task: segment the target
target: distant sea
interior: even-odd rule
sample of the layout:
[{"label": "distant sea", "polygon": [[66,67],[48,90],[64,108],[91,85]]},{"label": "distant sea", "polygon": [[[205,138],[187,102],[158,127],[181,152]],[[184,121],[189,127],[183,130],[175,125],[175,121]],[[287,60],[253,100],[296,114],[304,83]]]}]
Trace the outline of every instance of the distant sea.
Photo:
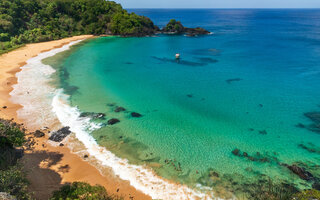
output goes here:
[{"label": "distant sea", "polygon": [[[79,133],[79,137],[85,132],[91,136],[113,156],[99,154],[100,162],[114,169],[120,177],[127,179],[135,186],[154,197],[166,199],[191,199],[195,196],[204,199],[198,192],[208,193],[212,190],[215,195],[223,198],[242,194],[247,188],[270,178],[276,183],[294,184],[298,189],[312,188],[313,181],[306,181],[290,171],[285,165],[296,164],[304,168],[316,177],[320,177],[320,10],[314,9],[299,10],[289,9],[270,10],[260,9],[134,9],[129,11],[151,18],[158,26],[163,27],[172,18],[179,20],[186,27],[202,27],[211,31],[211,35],[194,37],[167,35],[137,38],[105,37],[93,39],[75,46],[70,50],[44,61],[58,71],[52,76],[54,86],[61,89],[57,98],[63,98],[69,107],[54,108],[57,114],[69,113],[68,117],[59,117],[65,125],[74,126],[86,125]],[[188,194],[186,189],[180,194],[165,183],[169,180],[182,184],[194,192],[194,196]],[[120,122],[113,125],[107,125],[107,121],[112,118],[118,118]],[[99,118],[93,113],[104,113],[106,118]],[[131,112],[138,112],[142,117],[132,117]],[[176,52],[181,54],[181,60],[174,59]],[[125,111],[115,112],[118,106],[123,107]],[[121,159],[125,164],[119,165]],[[83,120],[89,118],[90,122]]]}]

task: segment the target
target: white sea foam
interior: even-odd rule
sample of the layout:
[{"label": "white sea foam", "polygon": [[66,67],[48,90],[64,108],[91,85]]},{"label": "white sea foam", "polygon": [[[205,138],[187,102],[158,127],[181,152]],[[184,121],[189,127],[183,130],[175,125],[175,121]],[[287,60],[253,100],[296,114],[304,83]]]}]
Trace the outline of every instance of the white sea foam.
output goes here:
[{"label": "white sea foam", "polygon": [[60,48],[57,48],[47,52],[41,53],[37,56],[28,60],[26,65],[22,66],[20,72],[16,73],[17,80],[17,84],[13,85],[13,91],[9,94],[13,97],[11,97],[11,101],[15,103],[23,106],[23,108],[18,110],[17,114],[19,118],[23,119],[27,127],[37,127],[40,123],[43,127],[48,126],[55,124],[56,119],[57,119],[52,111],[51,102],[53,97],[56,92],[54,87],[48,84],[51,80],[50,77],[55,71],[51,66],[43,64],[40,60],[53,56],[58,53],[69,49],[73,45],[82,41],[80,40],[69,43]]},{"label": "white sea foam", "polygon": [[125,159],[119,158],[105,148],[98,145],[94,138],[90,135],[90,131],[99,128],[99,125],[91,122],[89,118],[84,118],[80,117],[80,112],[77,108],[69,106],[68,96],[64,94],[62,89],[56,89],[48,84],[50,77],[55,71],[51,66],[42,64],[41,60],[63,51],[68,50],[70,46],[81,41],[76,41],[57,49],[52,50],[48,52],[42,53],[38,56],[29,60],[26,65],[22,67],[22,71],[17,74],[18,80],[18,84],[14,86],[14,90],[11,93],[13,101],[22,105],[24,107],[18,111],[18,115],[26,121],[26,125],[37,126],[35,125],[49,126],[55,123],[55,121],[59,121],[62,126],[69,126],[71,131],[75,134],[76,138],[85,146],[87,152],[98,161],[101,166],[111,168],[115,174],[124,180],[128,180],[132,186],[155,199],[173,200],[192,199],[212,199],[212,194],[207,194],[188,187],[184,185],[173,183],[158,176],[149,168],[145,166],[140,166],[131,164]]},{"label": "white sea foam", "polygon": [[111,168],[115,174],[119,176],[121,179],[130,181],[131,185],[149,195],[154,199],[176,200],[181,199],[211,199],[208,195],[191,189],[186,186],[169,182],[154,174],[152,170],[147,168],[147,167],[129,164],[127,160],[116,157],[113,153],[98,145],[94,138],[87,132],[88,128],[96,127],[98,126],[91,122],[89,118],[81,118],[79,110],[74,107],[70,107],[67,102],[67,96],[62,93],[61,89],[53,99],[52,103],[53,111],[61,122],[63,126],[69,126],[71,131],[75,134],[77,139],[83,143],[90,155],[95,157],[99,161],[101,165]]}]

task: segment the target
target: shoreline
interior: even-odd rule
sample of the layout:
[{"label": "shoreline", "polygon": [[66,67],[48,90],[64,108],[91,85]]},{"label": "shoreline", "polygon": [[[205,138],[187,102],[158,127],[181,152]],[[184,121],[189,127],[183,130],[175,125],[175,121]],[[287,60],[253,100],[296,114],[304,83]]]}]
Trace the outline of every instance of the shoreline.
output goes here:
[{"label": "shoreline", "polygon": [[[93,185],[98,184],[104,186],[109,194],[121,196],[125,199],[150,199],[152,198],[139,191],[130,185],[129,181],[125,181],[116,176],[109,170],[102,175],[99,170],[88,162],[84,160],[79,156],[71,152],[69,148],[65,146],[54,146],[47,142],[48,134],[43,138],[36,138],[31,134],[27,134],[26,139],[34,140],[35,144],[34,149],[26,151],[22,160],[25,169],[28,173],[28,178],[31,183],[29,189],[34,192],[34,196],[38,199],[48,199],[52,191],[59,189],[63,184],[76,181],[80,181],[87,182]],[[25,65],[27,60],[36,56],[41,53],[57,48],[74,41],[92,38],[95,36],[89,35],[84,35],[80,36],[76,36],[59,40],[39,43],[30,44],[7,53],[0,55],[0,117],[6,119],[14,119],[15,122],[23,124],[23,120],[18,118],[17,112],[22,106],[18,104],[14,104],[10,99],[11,97],[10,92],[14,89],[11,87],[17,83],[16,73],[21,71],[21,67]]]}]

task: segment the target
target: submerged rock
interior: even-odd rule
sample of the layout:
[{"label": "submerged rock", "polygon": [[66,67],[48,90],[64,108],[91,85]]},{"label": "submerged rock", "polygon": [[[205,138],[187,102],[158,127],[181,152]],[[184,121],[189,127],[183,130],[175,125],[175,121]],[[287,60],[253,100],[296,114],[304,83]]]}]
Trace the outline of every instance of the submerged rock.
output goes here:
[{"label": "submerged rock", "polygon": [[320,154],[320,148],[315,146],[314,144],[310,143],[306,144],[308,145],[302,144],[297,145],[301,148],[306,150],[311,153],[315,153]]},{"label": "submerged rock", "polygon": [[180,59],[174,59],[164,58],[153,56],[151,57],[153,58],[164,63],[168,63],[167,62],[171,63],[175,63],[181,65],[196,67],[199,66],[204,66],[208,65],[208,63],[198,62],[189,61]]},{"label": "submerged rock", "polygon": [[252,156],[248,156],[248,159],[252,161],[256,161],[256,159]]},{"label": "submerged rock", "polygon": [[142,115],[141,114],[136,112],[132,112],[131,115],[133,117],[137,117],[135,118],[142,117]]},{"label": "submerged rock", "polygon": [[259,131],[259,134],[264,135],[268,134],[267,133],[267,131],[266,130],[263,130]]},{"label": "submerged rock", "polygon": [[115,118],[111,118],[113,119],[108,120],[107,124],[109,125],[113,125],[120,122],[120,120]]},{"label": "submerged rock", "polygon": [[240,81],[244,79],[238,78],[234,78],[232,79],[228,79],[225,81],[229,84],[236,81]]},{"label": "submerged rock", "polygon": [[282,164],[295,174],[299,176],[301,179],[309,181],[309,180],[313,180],[314,178],[312,174],[304,169],[304,168],[298,166],[294,164],[292,165]]},{"label": "submerged rock", "polygon": [[269,163],[273,162],[277,164],[279,164],[279,162],[277,158],[273,156],[269,156],[267,152],[265,155],[263,155],[259,152],[255,152],[257,153],[253,155],[249,155],[247,152],[243,152],[241,153],[240,149],[234,149],[232,152],[233,155],[243,158],[245,158],[251,161],[257,162],[264,163],[268,162]]},{"label": "submerged rock", "polygon": [[304,113],[304,116],[310,119],[313,123],[309,125],[305,126],[304,124],[302,127],[300,123],[298,127],[303,128],[309,129],[308,130],[313,132],[320,133],[320,112],[307,112],[309,113]]},{"label": "submerged rock", "polygon": [[119,107],[115,107],[117,108],[113,111],[117,112],[121,112],[126,110],[126,109],[120,106],[117,106]]},{"label": "submerged rock", "polygon": [[320,124],[320,112],[307,112],[309,113],[305,113],[304,115],[314,122],[318,124]]},{"label": "submerged rock", "polygon": [[306,128],[306,126],[304,124],[300,123],[299,122],[296,126],[296,127],[301,128]]},{"label": "submerged rock", "polygon": [[219,174],[216,172],[212,170],[209,170],[209,176],[212,177],[219,177]]},{"label": "submerged rock", "polygon": [[64,127],[62,128],[57,131],[52,133],[52,134],[49,138],[49,140],[51,140],[55,142],[60,142],[71,133],[70,129],[69,131],[70,127]]},{"label": "submerged rock", "polygon": [[234,149],[232,152],[234,155],[239,156],[240,150],[238,149]]}]

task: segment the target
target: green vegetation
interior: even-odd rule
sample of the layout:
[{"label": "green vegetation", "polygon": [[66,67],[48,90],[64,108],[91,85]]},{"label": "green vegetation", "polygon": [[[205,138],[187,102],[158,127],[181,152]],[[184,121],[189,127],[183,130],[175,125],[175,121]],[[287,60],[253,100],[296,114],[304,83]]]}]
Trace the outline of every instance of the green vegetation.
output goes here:
[{"label": "green vegetation", "polygon": [[180,21],[176,21],[175,19],[171,19],[167,25],[163,29],[164,32],[173,33],[183,33],[185,28],[184,27],[181,23]]},{"label": "green vegetation", "polygon": [[200,28],[193,29],[183,27],[179,21],[171,20],[165,28],[161,31],[149,18],[132,13],[129,13],[118,4],[112,1],[100,0],[0,0],[0,55],[28,43],[49,41],[77,35],[89,34],[98,35],[104,34],[126,36],[141,36],[152,35],[158,32],[171,33],[186,33],[190,36],[208,34],[209,32]]},{"label": "green vegetation", "polygon": [[22,146],[25,140],[24,137],[24,132],[22,131],[20,126],[15,123],[11,121],[5,120],[1,120],[0,118],[0,147],[2,147],[4,145],[9,144],[12,146],[17,146],[15,147]]},{"label": "green vegetation", "polygon": [[155,31],[158,30],[158,27],[154,26],[153,22],[148,18],[147,17],[139,16],[133,13],[130,14],[126,12],[119,12],[121,13],[117,13],[112,17],[110,25],[110,30],[113,34],[125,36],[140,36],[151,35],[155,34]]},{"label": "green vegetation", "polygon": [[[17,161],[23,156],[23,152],[21,149],[22,145],[26,142],[24,137],[25,135],[24,129],[19,125],[14,122],[7,120],[0,119],[0,192],[4,192],[12,196],[17,199],[22,200],[31,200],[32,197],[28,190],[28,181],[26,177],[26,173],[24,172],[22,164]],[[77,199],[82,200],[121,200],[120,198],[108,195],[104,187],[98,185],[96,186],[90,186],[89,184],[80,182],[75,182],[70,185],[66,185],[62,187],[59,191],[54,192],[52,199],[55,200],[68,200],[66,199],[75,200]]]},{"label": "green vegetation", "polygon": [[299,193],[295,195],[294,194],[294,199],[297,200],[319,200],[320,198],[320,191],[313,189],[309,190],[306,190]]},{"label": "green vegetation", "polygon": [[26,200],[31,199],[31,197],[27,190],[28,182],[25,175],[22,171],[21,165],[17,164],[18,159],[22,156],[22,152],[15,148],[23,146],[24,140],[24,133],[20,126],[15,123],[11,121],[5,120],[0,120],[0,153],[1,151],[0,158],[0,192],[5,192],[15,197],[20,200]]},{"label": "green vegetation", "polygon": [[20,200],[27,200],[32,199],[30,194],[27,189],[28,185],[28,181],[27,181],[25,173],[22,171],[22,167],[18,164],[19,165],[10,166],[8,169],[4,170],[0,170],[0,192],[5,192],[15,197]]},{"label": "green vegetation", "polygon": [[15,165],[18,159],[19,152],[14,148],[17,147],[21,147],[24,142],[24,133],[21,129],[20,126],[13,122],[6,120],[1,120],[0,118],[0,153],[1,151],[0,158],[0,170],[4,170],[8,168],[13,165]]},{"label": "green vegetation", "polygon": [[104,34],[110,34],[126,36],[142,36],[154,34],[157,28],[149,18],[137,15],[133,13],[129,13],[118,4],[112,1],[98,0],[0,0],[0,53],[27,43],[49,41],[76,35],[89,34],[93,34],[97,35]]},{"label": "green vegetation", "polygon": [[121,200],[121,198],[115,197],[108,195],[104,187],[98,185],[94,186],[92,186],[86,183],[80,182],[75,182],[70,185],[66,185],[62,187],[59,191],[55,191],[51,200]]}]

